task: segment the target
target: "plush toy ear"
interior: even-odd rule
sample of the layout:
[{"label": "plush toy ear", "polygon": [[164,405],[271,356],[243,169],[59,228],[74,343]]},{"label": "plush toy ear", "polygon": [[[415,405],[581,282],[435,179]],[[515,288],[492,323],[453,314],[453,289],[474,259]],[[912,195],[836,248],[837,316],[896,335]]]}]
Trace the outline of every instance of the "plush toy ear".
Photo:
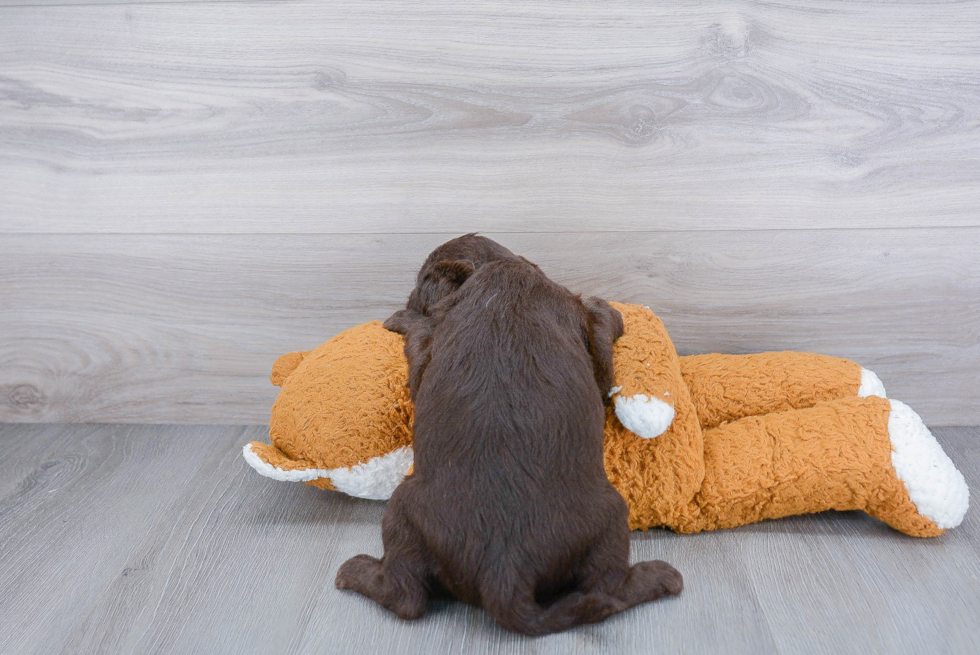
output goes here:
[{"label": "plush toy ear", "polygon": [[245,446],[243,453],[247,462],[261,474],[278,480],[298,481],[364,498],[388,498],[403,478],[412,461],[412,422],[414,410],[407,390],[408,366],[404,353],[404,340],[375,321],[345,331],[308,353],[292,353],[277,361],[274,370],[277,379],[287,373],[270,413],[269,444],[254,442]]},{"label": "plush toy ear", "polygon": [[587,313],[586,342],[593,360],[595,379],[604,399],[608,400],[608,395],[611,389],[615,384],[615,375],[613,361],[613,344],[624,333],[624,324],[621,314],[604,300],[597,297],[589,297],[583,301]]},{"label": "plush toy ear", "polygon": [[313,351],[299,351],[285,354],[281,356],[274,362],[270,378],[271,383],[276,386],[282,387],[285,381],[302,362],[307,355]]}]

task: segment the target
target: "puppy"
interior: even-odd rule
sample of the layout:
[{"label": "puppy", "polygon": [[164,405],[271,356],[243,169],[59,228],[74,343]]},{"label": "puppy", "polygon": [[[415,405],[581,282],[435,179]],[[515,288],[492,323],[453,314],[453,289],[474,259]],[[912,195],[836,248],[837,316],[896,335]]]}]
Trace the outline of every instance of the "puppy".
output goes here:
[{"label": "puppy", "polygon": [[[482,607],[507,629],[533,635],[560,631],[582,623],[600,621],[619,611],[682,590],[682,576],[665,562],[651,561],[629,566],[629,536],[626,503],[607,479],[603,465],[604,397],[613,383],[612,345],[624,330],[620,314],[600,298],[581,299],[547,278],[535,265],[480,237],[469,235],[439,248],[424,265],[408,308],[394,315],[388,325],[405,334],[411,393],[415,403],[414,472],[392,493],[382,525],[383,559],[358,554],[340,567],[335,586],[367,595],[405,620],[422,616],[430,595],[444,593]],[[466,255],[466,259],[442,260],[444,253]]]}]

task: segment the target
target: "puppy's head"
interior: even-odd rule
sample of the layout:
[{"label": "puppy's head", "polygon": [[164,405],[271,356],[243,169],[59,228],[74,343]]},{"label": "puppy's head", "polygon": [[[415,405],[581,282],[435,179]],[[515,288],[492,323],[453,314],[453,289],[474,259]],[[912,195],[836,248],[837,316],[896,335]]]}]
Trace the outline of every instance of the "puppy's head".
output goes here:
[{"label": "puppy's head", "polygon": [[417,277],[416,285],[409,297],[407,309],[423,315],[429,315],[432,307],[443,298],[457,290],[475,270],[490,262],[516,258],[512,252],[490,239],[474,234],[468,234],[446,242],[437,248],[428,256]]},{"label": "puppy's head", "polygon": [[386,329],[406,335],[420,319],[431,316],[433,307],[442,300],[456,291],[475,270],[489,263],[507,259],[516,259],[512,252],[490,239],[471,233],[446,242],[431,252],[418,273],[416,284],[409,297],[406,308],[395,313],[384,324]]}]

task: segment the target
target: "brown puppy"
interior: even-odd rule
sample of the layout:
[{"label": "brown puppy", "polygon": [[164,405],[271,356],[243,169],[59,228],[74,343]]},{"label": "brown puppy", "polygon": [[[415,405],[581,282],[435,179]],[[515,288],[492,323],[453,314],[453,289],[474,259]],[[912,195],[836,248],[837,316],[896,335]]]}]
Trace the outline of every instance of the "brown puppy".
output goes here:
[{"label": "brown puppy", "polygon": [[367,595],[404,619],[420,617],[431,594],[445,591],[466,602],[482,606],[506,628],[529,634],[545,634],[600,620],[634,605],[681,591],[681,575],[664,561],[643,562],[630,567],[626,503],[607,480],[603,466],[604,395],[613,384],[612,344],[623,332],[621,315],[604,301],[595,297],[584,301],[551,281],[534,265],[502,249],[487,259],[445,261],[428,262],[423,270],[436,292],[416,295],[424,314],[409,308],[390,318],[391,327],[406,333],[411,392],[415,402],[414,471],[392,494],[382,525],[384,558],[357,555],[340,567],[335,585]]}]

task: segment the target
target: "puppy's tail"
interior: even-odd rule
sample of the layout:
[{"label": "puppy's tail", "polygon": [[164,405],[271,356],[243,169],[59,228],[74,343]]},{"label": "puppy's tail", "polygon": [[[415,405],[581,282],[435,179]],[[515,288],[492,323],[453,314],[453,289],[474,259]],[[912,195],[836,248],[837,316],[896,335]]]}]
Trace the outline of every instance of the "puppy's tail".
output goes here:
[{"label": "puppy's tail", "polygon": [[542,635],[563,631],[580,624],[600,622],[612,615],[628,608],[628,604],[609,594],[598,592],[571,592],[545,608],[534,601],[532,593],[520,594],[516,597],[501,597],[491,600],[485,596],[483,604],[486,611],[507,629],[529,635]]}]

